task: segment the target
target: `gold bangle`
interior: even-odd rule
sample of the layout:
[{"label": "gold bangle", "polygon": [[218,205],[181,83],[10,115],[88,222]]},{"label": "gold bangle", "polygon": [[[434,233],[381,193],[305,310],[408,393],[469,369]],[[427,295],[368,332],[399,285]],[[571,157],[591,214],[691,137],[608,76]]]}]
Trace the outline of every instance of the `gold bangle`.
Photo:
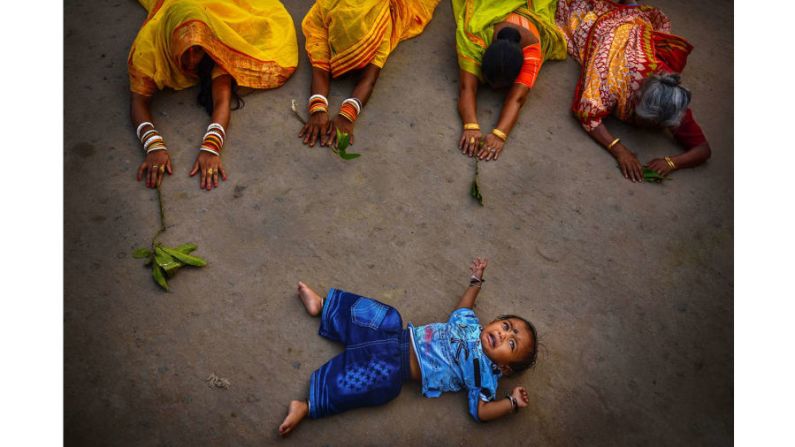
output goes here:
[{"label": "gold bangle", "polygon": [[608,150],[612,150],[613,147],[620,142],[620,138],[616,138],[609,144],[607,148]]},{"label": "gold bangle", "polygon": [[480,130],[479,124],[477,123],[465,123],[464,126],[464,130]]},{"label": "gold bangle", "polygon": [[675,169],[676,169],[676,165],[675,164],[670,157],[667,156],[663,158],[666,161],[670,168]]},{"label": "gold bangle", "polygon": [[507,134],[496,128],[495,127],[492,131],[492,135],[493,134],[499,138],[504,142],[507,140]]}]

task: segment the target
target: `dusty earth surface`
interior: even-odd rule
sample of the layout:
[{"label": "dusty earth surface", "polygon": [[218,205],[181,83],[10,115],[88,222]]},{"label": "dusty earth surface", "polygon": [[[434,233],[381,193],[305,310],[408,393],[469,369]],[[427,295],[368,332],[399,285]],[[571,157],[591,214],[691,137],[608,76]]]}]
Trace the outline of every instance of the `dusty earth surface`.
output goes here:
[{"label": "dusty earth surface", "polygon": [[[586,136],[568,110],[579,67],[573,60],[546,63],[500,161],[480,164],[485,207],[478,206],[468,195],[474,164],[455,149],[461,126],[456,112],[457,72],[450,1],[442,1],[424,35],[401,44],[388,62],[356,130],[358,159],[348,163],[321,149],[308,149],[295,138],[300,126],[288,109],[292,97],[303,103],[309,95],[310,68],[299,33],[300,61],[297,72],[282,88],[248,95],[244,109],[234,112],[224,159],[230,177],[217,191],[205,192],[187,174],[209,118],[195,104],[195,90],[160,93],[152,105],[157,126],[170,145],[176,173],[162,184],[168,226],[164,243],[196,242],[209,267],[180,272],[172,281],[172,293],[161,292],[131,250],[148,243],[159,225],[156,194],[133,179],[142,155],[128,117],[127,52],[145,13],[135,0],[67,1],[65,5],[65,438],[68,445],[137,446],[216,445],[729,445],[733,438],[733,2],[670,0],[653,2],[671,17],[675,30],[695,45],[683,78],[694,94],[693,109],[713,145],[713,157],[704,167],[677,172],[664,186],[625,182],[609,156]],[[531,405],[519,414],[483,425],[470,420],[462,393],[423,399],[416,384],[407,384],[398,398],[385,406],[303,423],[289,439],[280,440],[276,431],[290,400],[306,396],[309,374],[341,349],[316,334],[318,321],[305,315],[294,289],[300,279],[322,292],[338,286],[397,306],[405,320],[418,324],[445,319],[466,286],[468,262],[477,254],[492,260],[476,311],[486,321],[503,312],[525,315],[537,324],[543,348],[536,369],[502,381],[500,394],[518,384],[528,387]],[[678,150],[668,135],[631,128],[611,120],[611,128],[646,161]],[[484,89],[479,95],[479,122],[488,129],[495,123],[503,93]],[[286,0],[297,29],[311,1]],[[332,83],[332,105],[349,96],[351,79]],[[228,389],[209,388],[204,380],[213,373],[230,381]]]}]

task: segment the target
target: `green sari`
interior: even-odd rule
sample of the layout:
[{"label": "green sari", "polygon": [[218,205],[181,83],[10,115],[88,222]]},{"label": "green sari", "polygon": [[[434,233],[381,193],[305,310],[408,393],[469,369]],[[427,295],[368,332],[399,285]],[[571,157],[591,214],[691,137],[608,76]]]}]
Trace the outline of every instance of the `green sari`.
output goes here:
[{"label": "green sari", "polygon": [[542,49],[545,60],[563,60],[567,57],[565,36],[555,24],[555,16],[557,0],[452,0],[453,12],[456,19],[456,43],[459,68],[476,76],[482,81],[480,65],[485,50],[492,43],[494,26],[503,21],[510,13],[515,12],[533,21],[539,31]]}]

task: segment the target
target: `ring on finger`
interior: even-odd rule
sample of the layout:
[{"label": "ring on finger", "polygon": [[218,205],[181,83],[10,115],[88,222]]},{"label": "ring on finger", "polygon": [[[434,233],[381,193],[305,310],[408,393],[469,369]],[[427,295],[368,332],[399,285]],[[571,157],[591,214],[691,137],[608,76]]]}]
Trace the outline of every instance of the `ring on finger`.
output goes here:
[{"label": "ring on finger", "polygon": [[152,166],[150,166],[154,169],[156,169],[160,166],[157,164],[152,164]]},{"label": "ring on finger", "polygon": [[214,171],[213,172],[213,168],[208,168],[207,171],[207,175],[212,175]]},{"label": "ring on finger", "polygon": [[469,143],[472,144],[476,143],[475,142],[475,137],[470,137]]}]

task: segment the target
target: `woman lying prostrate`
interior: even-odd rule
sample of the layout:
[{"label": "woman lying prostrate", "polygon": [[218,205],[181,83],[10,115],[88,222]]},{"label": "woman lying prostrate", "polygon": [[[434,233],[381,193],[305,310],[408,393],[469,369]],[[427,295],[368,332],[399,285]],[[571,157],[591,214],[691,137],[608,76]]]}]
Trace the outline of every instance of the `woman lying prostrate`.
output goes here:
[{"label": "woman lying prostrate", "polygon": [[[298,134],[304,143],[312,146],[319,141],[321,146],[336,145],[336,130],[349,135],[350,145],[354,143],[354,125],[368,101],[380,73],[388,57],[401,41],[420,35],[431,18],[439,0],[317,0],[301,23],[306,40],[306,48],[312,67],[311,95],[307,105],[310,118]],[[359,76],[351,96],[343,101],[334,119],[330,118],[328,96],[330,88],[330,80],[355,71]]]},{"label": "woman lying prostrate", "polygon": [[293,74],[297,65],[297,42],[292,18],[278,0],[139,0],[149,13],[131,48],[128,61],[131,95],[131,118],[146,157],[137,172],[137,180],[145,179],[148,188],[159,188],[165,173],[172,174],[172,165],[166,141],[156,128],[150,109],[151,98],[155,92],[167,87],[178,90],[200,84],[198,101],[211,117],[192,168],[190,175],[200,174],[200,188],[210,190],[219,186],[219,177],[226,181],[227,174],[220,158],[226,140],[231,111],[244,105],[237,93],[237,88],[267,89],[279,87]]},{"label": "woman lying prostrate", "polygon": [[642,182],[644,178],[642,166],[636,155],[608,130],[602,119],[611,114],[623,121],[639,126],[670,130],[675,140],[685,149],[684,153],[651,160],[646,166],[663,176],[679,169],[693,167],[704,163],[712,154],[707,140],[689,108],[691,93],[681,85],[681,73],[693,47],[684,38],[671,34],[671,21],[657,8],[632,1],[617,3],[607,0],[561,0],[558,5],[556,20],[566,36],[569,52],[582,66],[571,109],[586,132],[615,158],[624,177],[634,182]]},{"label": "woman lying prostrate", "polygon": [[[554,23],[556,0],[509,0],[494,2],[463,0],[453,0],[453,11],[456,18],[456,43],[460,75],[458,110],[463,123],[463,129],[458,148],[464,153],[486,161],[498,159],[513,128],[530,91],[545,60],[562,60],[566,58],[566,49],[564,37]],[[482,81],[497,89],[508,88],[507,94],[496,126],[489,132],[484,134],[478,122],[476,102],[478,84]]]}]

